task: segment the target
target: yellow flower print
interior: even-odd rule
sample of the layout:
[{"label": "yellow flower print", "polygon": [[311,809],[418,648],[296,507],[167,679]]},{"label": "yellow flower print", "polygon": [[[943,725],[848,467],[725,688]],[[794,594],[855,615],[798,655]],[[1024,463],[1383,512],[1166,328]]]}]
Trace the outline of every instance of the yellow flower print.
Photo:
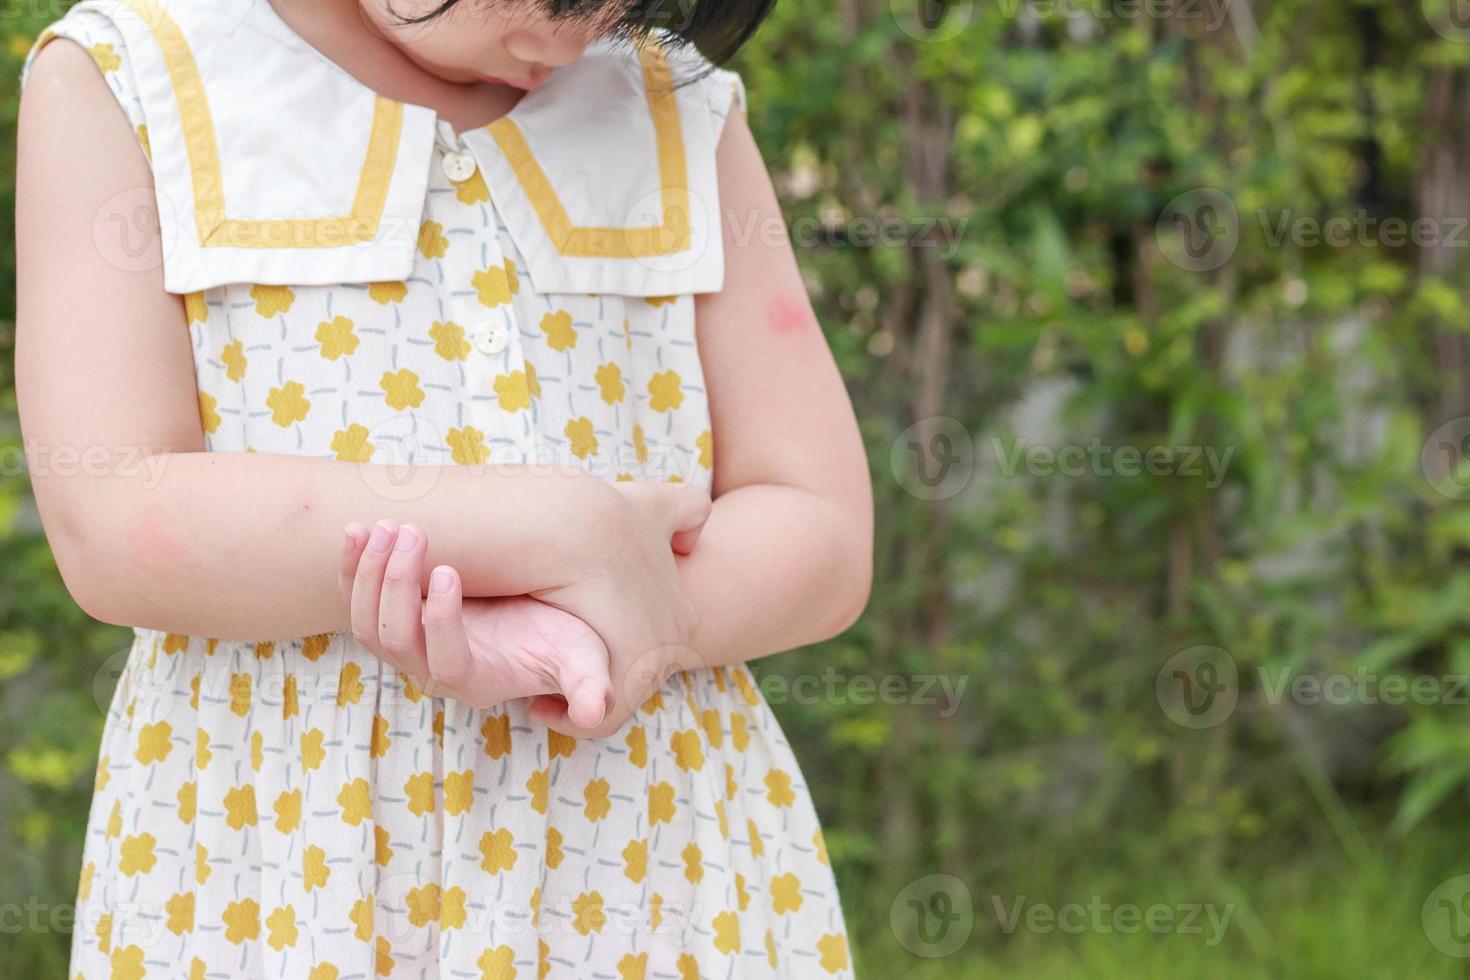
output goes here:
[{"label": "yellow flower print", "polygon": [[671,747],[675,757],[676,764],[684,771],[700,771],[704,763],[704,756],[701,746],[698,732],[692,729],[688,729],[675,733],[671,738]]},{"label": "yellow flower print", "polygon": [[257,826],[258,814],[254,784],[248,784],[244,786],[235,786],[226,792],[224,799],[228,825],[237,832],[248,826]]},{"label": "yellow flower print", "polygon": [[526,785],[527,790],[531,793],[531,807],[543,816],[546,812],[549,787],[549,778],[548,769],[535,770],[528,779]]},{"label": "yellow flower print", "polygon": [[146,123],[136,125],[135,130],[136,136],[147,159],[151,162],[152,156],[148,130]]},{"label": "yellow flower print", "polygon": [[573,902],[573,926],[581,935],[585,936],[593,932],[600,932],[606,922],[603,898],[598,890],[587,893],[582,893]]},{"label": "yellow flower print", "polygon": [[489,461],[490,451],[483,432],[474,426],[466,426],[462,428],[452,428],[447,432],[446,441],[451,449],[451,459],[454,463],[462,465],[481,465]]},{"label": "yellow flower print", "polygon": [[685,876],[692,884],[696,884],[703,878],[702,857],[702,852],[697,844],[690,843],[682,850],[681,855],[685,863]]},{"label": "yellow flower print", "polygon": [[622,377],[620,365],[610,362],[597,366],[594,376],[602,399],[607,405],[613,405],[623,400],[626,394],[626,390]]},{"label": "yellow flower print", "polygon": [[99,43],[94,45],[88,50],[101,72],[108,73],[117,70],[122,64],[111,43]]},{"label": "yellow flower print", "polygon": [[502,945],[492,948],[486,948],[475,962],[481,971],[481,980],[515,980],[517,973],[514,963],[514,952],[510,947]]},{"label": "yellow flower print", "polygon": [[653,412],[661,412],[676,409],[681,405],[683,400],[682,381],[678,373],[672,370],[667,370],[656,374],[648,382],[648,390],[651,398],[650,407]]},{"label": "yellow flower print", "polygon": [[592,421],[586,417],[580,417],[569,420],[564,427],[564,434],[570,441],[571,452],[580,459],[586,460],[598,451],[598,441],[594,432]]},{"label": "yellow flower print", "polygon": [[609,794],[610,786],[606,779],[599,778],[588,782],[584,790],[585,807],[584,812],[587,819],[594,823],[604,818],[610,810]]},{"label": "yellow flower print", "polygon": [[726,810],[724,801],[716,799],[715,806],[719,830],[722,838],[728,840],[729,836],[729,830]]},{"label": "yellow flower print", "polygon": [[456,197],[460,203],[471,205],[489,200],[488,188],[478,167],[471,176],[455,185]]},{"label": "yellow flower print", "polygon": [[248,359],[244,352],[243,341],[236,340],[227,345],[222,349],[220,357],[226,369],[226,375],[230,381],[239,382],[245,377],[248,366]]},{"label": "yellow flower print", "polygon": [[109,766],[110,766],[110,757],[104,754],[100,758],[95,771],[94,786],[94,793],[98,793],[105,789],[111,777]]},{"label": "yellow flower print", "polygon": [[375,861],[377,865],[384,867],[388,865],[394,852],[390,844],[390,836],[386,828],[376,825],[374,829],[375,843]]},{"label": "yellow flower print", "polygon": [[647,462],[648,456],[648,450],[645,435],[643,430],[641,424],[635,424],[633,432],[633,442],[637,461],[641,464]]},{"label": "yellow flower print", "polygon": [[846,938],[842,933],[829,933],[824,935],[817,941],[817,947],[821,955],[819,961],[821,966],[830,973],[836,973],[848,968],[849,962]]},{"label": "yellow flower print", "polygon": [[815,849],[817,858],[820,863],[825,866],[830,866],[830,861],[826,846],[824,837],[820,828],[813,832],[812,843]]},{"label": "yellow flower print", "polygon": [[434,713],[431,729],[438,745],[442,750],[443,746],[445,714],[442,710]]},{"label": "yellow flower print", "polygon": [[544,315],[540,322],[540,329],[547,335],[547,345],[557,352],[564,352],[576,346],[577,338],[571,313],[565,310],[558,310]]},{"label": "yellow flower print", "polygon": [[315,334],[315,338],[319,344],[322,357],[331,361],[353,354],[359,346],[359,339],[354,331],[354,321],[340,314],[329,321],[320,322]]},{"label": "yellow flower print", "polygon": [[502,266],[494,266],[475,272],[472,278],[472,286],[477,292],[479,300],[484,306],[493,308],[510,302],[512,296],[518,292],[518,282],[513,261],[507,258]]},{"label": "yellow flower print", "polygon": [[632,726],[625,740],[629,753],[629,761],[635,766],[641,769],[645,767],[648,759],[646,730],[642,725]]},{"label": "yellow flower print", "polygon": [[323,730],[314,728],[302,734],[300,749],[300,756],[305,771],[312,771],[319,768],[325,756],[324,742],[325,734]]},{"label": "yellow flower print", "polygon": [[705,732],[706,738],[712,749],[717,749],[721,747],[723,738],[723,732],[721,720],[717,711],[708,708],[701,715],[702,726]]},{"label": "yellow flower print", "polygon": [[617,964],[620,980],[645,980],[648,962],[648,953],[642,953],[635,955],[630,953],[623,956]]},{"label": "yellow flower print", "polygon": [[206,965],[202,959],[196,956],[192,958],[189,975],[189,980],[206,980],[208,970]]},{"label": "yellow flower print", "polygon": [[568,736],[554,730],[548,729],[548,746],[549,758],[553,760],[559,757],[571,757],[575,749],[576,741],[574,737]]},{"label": "yellow flower print", "polygon": [[435,799],[432,773],[426,771],[410,776],[405,785],[404,790],[408,800],[408,809],[416,816],[421,816],[435,811]]},{"label": "yellow flower print", "polygon": [[316,888],[326,886],[330,873],[330,869],[326,862],[324,849],[316,845],[309,845],[305,850],[303,856],[303,883],[305,890],[309,892]]},{"label": "yellow flower print", "polygon": [[440,886],[431,882],[423,887],[410,889],[405,900],[410,922],[415,926],[422,927],[438,920],[440,915],[441,899]]},{"label": "yellow flower print", "polygon": [[380,714],[375,713],[370,738],[370,756],[374,758],[380,758],[385,755],[392,740],[388,733],[388,721]]},{"label": "yellow flower print", "polygon": [[288,719],[299,715],[299,698],[296,675],[290,673],[285,680],[283,688],[283,718]]},{"label": "yellow flower print", "polygon": [[676,963],[680,973],[679,980],[701,980],[699,966],[697,960],[690,953],[682,953]]},{"label": "yellow flower print", "polygon": [[190,326],[194,323],[203,323],[207,321],[208,315],[208,307],[203,291],[185,294],[184,301],[186,317]]},{"label": "yellow flower print", "polygon": [[661,691],[656,690],[650,695],[641,706],[640,710],[647,714],[653,714],[663,709],[664,705],[663,699]]},{"label": "yellow flower print", "polygon": [[337,966],[328,962],[315,965],[311,970],[308,976],[307,980],[339,980],[340,972]]},{"label": "yellow flower print", "polygon": [[424,402],[425,394],[419,383],[419,376],[412,370],[404,368],[394,372],[385,372],[380,380],[380,386],[384,392],[388,405],[395,410],[400,411],[410,408],[417,408]]},{"label": "yellow flower print", "polygon": [[136,945],[131,945],[113,951],[110,956],[111,980],[142,980],[147,975],[144,966],[144,951]]},{"label": "yellow flower print", "polygon": [[651,787],[649,791],[649,819],[651,824],[656,824],[662,822],[671,822],[675,814],[674,787],[666,782],[660,782]]},{"label": "yellow flower print", "polygon": [[796,874],[788,872],[774,876],[769,885],[773,910],[777,915],[798,911],[803,903],[803,897],[800,890],[800,880]]},{"label": "yellow flower print", "polygon": [[707,471],[713,468],[713,449],[712,434],[710,430],[706,429],[696,439],[695,444],[699,451],[698,458],[698,464]]},{"label": "yellow flower print", "polygon": [[142,764],[147,765],[165,760],[172,747],[170,739],[172,729],[167,720],[143,725],[139,731],[134,757]]},{"label": "yellow flower print", "polygon": [[276,908],[267,918],[266,925],[268,932],[268,945],[279,952],[286,948],[295,946],[298,939],[298,928],[296,922],[296,915],[293,905]]},{"label": "yellow flower print", "polygon": [[757,706],[761,700],[759,692],[755,688],[748,671],[742,667],[732,669],[731,674],[743,698],[749,706]]},{"label": "yellow flower print", "polygon": [[279,427],[286,428],[305,419],[311,407],[311,402],[304,397],[304,385],[295,381],[288,381],[284,385],[270,389],[266,399],[266,404],[271,410],[273,423]]},{"label": "yellow flower print", "polygon": [[374,934],[374,899],[372,893],[368,893],[365,897],[354,902],[349,918],[355,927],[353,935],[360,941],[367,942],[371,940]]},{"label": "yellow flower print", "polygon": [[482,857],[481,868],[491,874],[498,874],[514,867],[518,857],[514,847],[514,837],[509,829],[501,828],[494,831],[487,831],[482,834],[478,846]]},{"label": "yellow flower print", "polygon": [[156,839],[151,833],[144,832],[138,835],[129,835],[123,839],[120,850],[119,872],[126,876],[145,874],[153,868],[157,860],[154,850]]},{"label": "yellow flower print", "polygon": [[379,304],[385,305],[391,302],[400,302],[407,296],[407,284],[399,280],[369,283],[368,294],[370,299]]},{"label": "yellow flower print", "polygon": [[261,731],[257,730],[251,734],[251,764],[252,770],[258,773],[263,762],[263,735]]},{"label": "yellow flower print", "polygon": [[202,844],[196,843],[196,882],[200,885],[205,884],[213,870],[208,863],[208,849]]},{"label": "yellow flower print", "polygon": [[433,321],[428,334],[435,344],[434,348],[437,355],[448,361],[462,361],[466,359],[471,349],[471,345],[465,338],[465,329],[452,321]]},{"label": "yellow flower print", "polygon": [[720,952],[728,955],[736,953],[740,946],[739,920],[735,912],[729,911],[723,911],[715,916],[712,922],[715,934],[714,945]]},{"label": "yellow flower print", "polygon": [[257,314],[262,317],[271,317],[288,312],[294,302],[294,293],[288,286],[253,285],[250,294],[255,303]]},{"label": "yellow flower print", "polygon": [[331,448],[336,458],[341,461],[364,463],[370,462],[375,451],[375,446],[369,439],[369,430],[358,424],[351,424],[345,429],[337,431],[332,437]]},{"label": "yellow flower print", "polygon": [[543,939],[538,939],[537,944],[537,980],[545,980],[550,971],[550,964],[549,960],[550,948]]},{"label": "yellow flower print", "polygon": [[731,723],[731,736],[732,744],[738,752],[745,753],[750,741],[750,733],[745,717],[740,714],[732,712],[730,717]]},{"label": "yellow flower print", "polygon": [[454,816],[468,811],[473,803],[473,791],[474,775],[473,770],[464,770],[459,772],[447,772],[444,778],[444,810],[447,815]]},{"label": "yellow flower print", "polygon": [[501,713],[487,716],[482,724],[480,731],[484,741],[484,753],[492,759],[499,759],[509,752],[511,747],[511,735],[510,718],[508,714]]},{"label": "yellow flower print", "polygon": [[464,890],[456,886],[448,889],[443,893],[439,921],[440,928],[446,930],[464,927],[467,921],[466,894]]},{"label": "yellow flower print", "polygon": [[540,396],[540,388],[532,366],[528,363],[525,371],[517,370],[504,374],[498,375],[493,383],[493,389],[497,396],[501,410],[508,412],[527,410],[531,407],[531,398]]},{"label": "yellow flower print", "polygon": [[200,391],[198,399],[202,431],[208,434],[214,434],[220,427],[222,419],[217,410],[217,401],[212,395]]},{"label": "yellow flower print", "polygon": [[90,899],[92,885],[96,870],[94,862],[88,861],[83,866],[79,875],[78,896],[79,901],[85,902]]},{"label": "yellow flower print", "polygon": [[772,930],[767,929],[765,940],[765,947],[767,955],[768,963],[773,970],[776,969],[778,963],[777,954],[777,949]]},{"label": "yellow flower print", "polygon": [[303,799],[302,791],[298,788],[290,791],[285,791],[279,794],[273,805],[276,816],[275,826],[277,831],[283,834],[291,834],[300,824],[300,818]]},{"label": "yellow flower print", "polygon": [[563,840],[563,835],[555,826],[548,827],[545,861],[546,865],[554,870],[559,866],[564,856],[561,847]]},{"label": "yellow flower print", "polygon": [[732,764],[726,763],[725,767],[726,773],[726,800],[733,800],[736,794],[738,787],[734,776],[735,770]]},{"label": "yellow flower print", "polygon": [[665,305],[674,303],[678,300],[678,295],[669,295],[665,296],[660,296],[646,297],[646,301],[649,306],[656,308]]},{"label": "yellow flower print", "polygon": [[237,945],[258,938],[260,930],[259,905],[254,899],[247,898],[228,905],[222,916],[223,923],[226,927],[226,940]]},{"label": "yellow flower print", "polygon": [[763,856],[764,850],[763,839],[757,826],[753,820],[748,820],[748,824],[747,831],[749,842],[753,856],[758,858]]},{"label": "yellow flower print", "polygon": [[337,796],[337,802],[342,807],[342,821],[351,826],[357,826],[371,817],[371,799],[368,783],[364,778],[358,777],[345,784]]},{"label": "yellow flower print", "polygon": [[348,661],[343,666],[339,672],[336,703],[339,708],[349,704],[359,704],[365,689],[361,679],[361,668],[356,662]]},{"label": "yellow flower print", "polygon": [[381,935],[376,938],[375,949],[375,972],[381,976],[390,976],[394,970],[395,961],[391,954],[392,950],[390,942]]},{"label": "yellow flower print", "polygon": [[180,787],[176,795],[177,803],[177,813],[181,822],[187,825],[194,821],[197,811],[197,784],[192,781],[186,781]]},{"label": "yellow flower print", "polygon": [[436,259],[441,258],[445,255],[449,243],[447,237],[443,233],[443,226],[438,222],[430,220],[424,220],[421,225],[417,243],[418,250],[427,259]]},{"label": "yellow flower print", "polygon": [[642,882],[647,873],[648,855],[648,839],[634,839],[629,842],[622,852],[625,863],[624,875],[636,884]]},{"label": "yellow flower print", "polygon": [[112,923],[112,915],[108,913],[100,916],[95,928],[95,933],[98,940],[99,949],[103,952],[108,952],[111,943]]},{"label": "yellow flower print", "polygon": [[764,781],[768,791],[767,795],[770,802],[776,807],[789,807],[795,800],[795,795],[791,788],[791,776],[781,769],[772,769],[768,773]]},{"label": "yellow flower print", "polygon": [[533,928],[539,928],[539,918],[541,907],[541,889],[539,885],[533,890],[530,902],[530,907],[532,914],[532,922]]},{"label": "yellow flower print", "polygon": [[330,645],[331,639],[330,634],[318,634],[304,638],[301,652],[304,657],[311,662],[315,662],[323,655]]},{"label": "yellow flower print", "polygon": [[735,881],[738,910],[742,912],[748,908],[750,897],[749,893],[746,887],[746,880],[743,874],[737,872]]},{"label": "yellow flower print", "polygon": [[254,644],[254,655],[259,660],[268,660],[273,656],[275,645],[273,641],[265,641]]}]

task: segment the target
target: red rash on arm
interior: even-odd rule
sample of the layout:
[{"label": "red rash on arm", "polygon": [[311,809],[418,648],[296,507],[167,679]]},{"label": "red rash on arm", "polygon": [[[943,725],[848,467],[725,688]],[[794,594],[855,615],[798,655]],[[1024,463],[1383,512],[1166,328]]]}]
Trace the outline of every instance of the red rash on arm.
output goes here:
[{"label": "red rash on arm", "polygon": [[771,301],[767,310],[767,320],[773,331],[779,335],[791,335],[800,333],[810,326],[815,325],[815,319],[805,298],[800,299],[790,296],[778,296]]}]

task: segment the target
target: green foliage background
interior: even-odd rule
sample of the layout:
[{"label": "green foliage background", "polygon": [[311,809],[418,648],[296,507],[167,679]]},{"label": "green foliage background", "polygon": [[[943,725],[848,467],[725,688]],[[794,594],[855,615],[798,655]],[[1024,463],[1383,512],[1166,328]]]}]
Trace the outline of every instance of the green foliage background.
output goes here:
[{"label": "green foliage background", "polygon": [[[836,670],[840,679],[940,676],[967,684],[958,705],[861,703],[850,685],[815,703],[776,703],[822,812],[862,975],[1057,977],[1457,977],[1467,968],[1432,945],[1420,912],[1434,887],[1470,868],[1461,820],[1470,776],[1470,721],[1464,703],[1383,704],[1360,694],[1330,705],[1273,696],[1271,681],[1288,675],[1470,675],[1470,510],[1420,458],[1430,431],[1470,413],[1465,241],[1394,246],[1372,221],[1427,218],[1449,239],[1470,212],[1470,42],[1433,0],[1221,0],[956,3],[928,30],[915,3],[787,0],[737,64],[749,87],[751,120],[778,185],[812,294],[860,409],[878,495],[878,576],[869,613],[841,639],[756,665],[765,681]],[[7,320],[0,325],[0,760],[0,904],[57,908],[72,897],[101,721],[97,675],[126,634],[91,622],[71,605],[51,562],[19,466]],[[1017,903],[1212,904],[1234,910],[1222,942],[1187,933],[1006,929],[1001,911]],[[1207,448],[1230,456],[1223,478],[1008,469],[1013,449],[1101,446]],[[974,900],[973,934],[942,960],[912,956],[889,915],[905,884],[934,872],[962,879]],[[1238,704],[1222,723],[1196,731],[1169,720],[1154,681],[1179,650],[1223,647],[1239,670]],[[905,429],[935,415],[958,421],[975,471],[960,491],[933,501],[916,497]],[[1210,226],[1239,235],[1228,262],[1198,272],[1177,259],[1183,236],[1166,218],[1171,200],[1212,187],[1234,208]],[[66,937],[58,928],[10,929],[5,919],[0,976],[62,975]],[[19,57],[49,15],[6,10],[7,64],[0,101],[12,137]],[[1344,243],[1281,239],[1273,229],[1337,217],[1370,227]],[[905,240],[873,244],[863,234],[866,219],[895,221]],[[13,252],[6,247],[0,310],[13,311]],[[0,151],[12,174],[13,138]]]}]

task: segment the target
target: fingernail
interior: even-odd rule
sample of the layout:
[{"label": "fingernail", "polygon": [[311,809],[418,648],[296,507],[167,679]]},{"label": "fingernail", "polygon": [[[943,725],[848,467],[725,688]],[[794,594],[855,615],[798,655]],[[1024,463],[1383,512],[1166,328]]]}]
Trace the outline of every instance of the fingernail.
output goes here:
[{"label": "fingernail", "polygon": [[394,534],[392,528],[381,522],[375,525],[368,543],[368,547],[375,552],[381,553],[387,551]]},{"label": "fingernail", "polygon": [[430,593],[442,593],[450,591],[453,581],[453,574],[447,567],[441,566],[435,568],[431,574],[429,588]]},{"label": "fingernail", "polygon": [[411,525],[403,525],[399,530],[395,545],[395,551],[408,551],[415,547],[419,539],[417,529]]},{"label": "fingernail", "polygon": [[354,537],[351,526],[344,529],[343,554],[348,554],[353,550],[354,542]]}]

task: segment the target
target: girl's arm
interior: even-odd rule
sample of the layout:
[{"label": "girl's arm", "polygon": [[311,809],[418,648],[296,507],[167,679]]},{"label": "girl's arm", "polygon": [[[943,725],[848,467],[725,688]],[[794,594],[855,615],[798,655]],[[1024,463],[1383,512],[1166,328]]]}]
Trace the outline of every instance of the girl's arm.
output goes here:
[{"label": "girl's arm", "polygon": [[[17,390],[36,500],[60,569],[72,594],[87,612],[105,621],[215,637],[262,639],[299,636],[344,628],[350,620],[334,581],[346,524],[388,517],[421,527],[433,544],[431,560],[458,567],[470,595],[500,595],[576,586],[591,610],[616,598],[628,623],[668,622],[669,595],[679,590],[666,532],[599,478],[572,468],[422,467],[407,493],[391,468],[286,456],[205,453],[187,322],[179,298],[163,291],[161,241],[140,217],[153,209],[153,178],[140,146],[91,59],[78,45],[58,39],[36,56],[20,112],[16,234],[18,275]],[[697,493],[670,494],[667,510],[703,517]],[[626,543],[650,539],[641,552]]]}]

